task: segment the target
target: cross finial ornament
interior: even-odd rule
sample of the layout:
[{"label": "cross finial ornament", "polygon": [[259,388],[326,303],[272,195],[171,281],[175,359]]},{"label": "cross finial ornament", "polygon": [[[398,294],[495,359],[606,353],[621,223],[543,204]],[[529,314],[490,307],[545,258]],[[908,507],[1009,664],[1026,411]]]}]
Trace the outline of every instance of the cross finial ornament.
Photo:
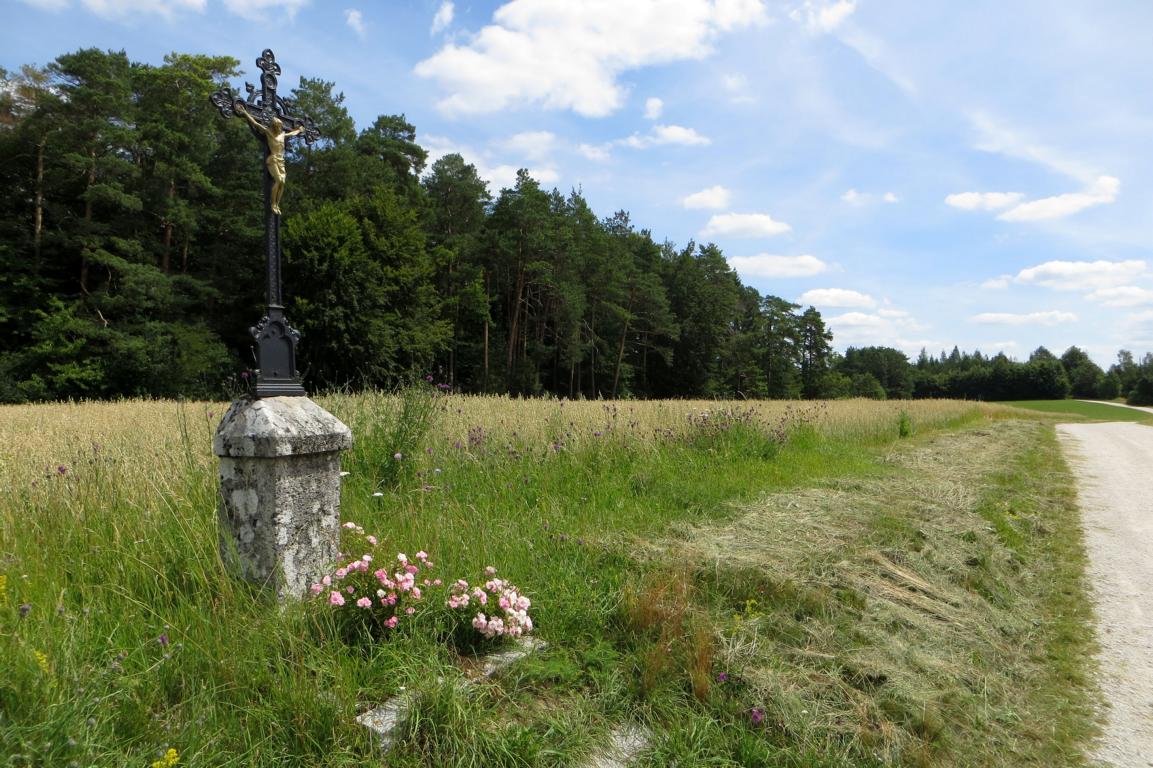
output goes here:
[{"label": "cross finial ornament", "polygon": [[242,116],[249,124],[249,129],[264,145],[266,170],[264,187],[265,217],[265,246],[267,266],[267,312],[258,324],[250,330],[257,342],[258,373],[255,384],[256,397],[301,396],[305,393],[295,366],[295,348],[301,334],[288,324],[284,314],[281,278],[281,259],[279,230],[281,210],[280,205],[286,180],[286,140],[297,135],[309,145],[319,138],[319,132],[310,116],[295,114],[295,104],[277,94],[278,77],[282,72],[271,49],[265,49],[255,63],[261,71],[259,92],[251,83],[246,83],[247,99],[238,98],[227,85],[216,92],[209,98],[224,117]]}]

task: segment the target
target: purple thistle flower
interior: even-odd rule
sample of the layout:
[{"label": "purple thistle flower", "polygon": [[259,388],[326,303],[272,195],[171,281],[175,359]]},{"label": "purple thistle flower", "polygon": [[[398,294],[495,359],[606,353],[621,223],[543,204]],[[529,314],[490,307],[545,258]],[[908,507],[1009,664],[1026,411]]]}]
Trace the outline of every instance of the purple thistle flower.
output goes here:
[{"label": "purple thistle flower", "polygon": [[20,618],[25,618],[30,612],[32,607],[30,603],[25,603],[20,605],[18,609]]},{"label": "purple thistle flower", "polygon": [[750,718],[753,725],[760,725],[763,723],[765,715],[763,708],[755,707],[750,710]]},{"label": "purple thistle flower", "polygon": [[162,647],[167,647],[169,643],[169,638],[166,633],[162,633],[162,634],[158,636],[156,640],[158,644]]}]

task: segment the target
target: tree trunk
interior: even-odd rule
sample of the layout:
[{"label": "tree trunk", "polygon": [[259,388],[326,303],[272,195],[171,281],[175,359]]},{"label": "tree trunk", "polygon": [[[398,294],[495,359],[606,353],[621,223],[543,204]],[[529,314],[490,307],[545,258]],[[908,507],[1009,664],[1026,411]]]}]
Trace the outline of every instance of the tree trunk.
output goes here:
[{"label": "tree trunk", "polygon": [[611,398],[615,400],[617,396],[620,373],[623,361],[627,335],[631,318],[631,312],[634,296],[634,292],[630,290],[629,300],[626,310],[625,318],[620,340],[612,387]]},{"label": "tree trunk", "polygon": [[510,308],[511,314],[508,341],[508,347],[506,353],[506,370],[507,384],[511,383],[511,377],[515,362],[520,330],[520,323],[521,305],[523,298],[525,279],[523,268],[518,267],[518,272]]},{"label": "tree trunk", "polygon": [[164,229],[163,246],[161,268],[168,275],[171,271],[171,267],[170,258],[173,235],[173,223],[170,217],[172,207],[175,196],[175,180],[171,177],[168,193],[168,198],[169,216],[166,216],[164,222]]},{"label": "tree trunk", "polygon": [[488,309],[491,305],[489,297],[489,276],[486,269],[484,277],[486,304],[486,311],[483,326],[483,374],[482,387],[484,392],[488,393],[489,379],[489,331],[490,321]]},{"label": "tree trunk", "polygon": [[595,320],[595,311],[590,318],[590,389],[592,397],[599,399],[601,394],[597,391],[596,378],[596,343]]},{"label": "tree trunk", "polygon": [[44,191],[43,187],[44,171],[44,156],[47,137],[45,134],[37,144],[36,178],[35,191],[34,224],[34,247],[35,265],[38,270],[40,264],[43,224]]},{"label": "tree trunk", "polygon": [[[91,162],[88,170],[85,203],[84,219],[88,233],[90,233],[93,216],[93,205],[90,193],[95,184],[96,172],[96,162],[95,151],[91,149],[90,154]],[[87,245],[81,251],[80,287],[81,293],[88,294],[88,287],[89,265],[87,250]]]}]

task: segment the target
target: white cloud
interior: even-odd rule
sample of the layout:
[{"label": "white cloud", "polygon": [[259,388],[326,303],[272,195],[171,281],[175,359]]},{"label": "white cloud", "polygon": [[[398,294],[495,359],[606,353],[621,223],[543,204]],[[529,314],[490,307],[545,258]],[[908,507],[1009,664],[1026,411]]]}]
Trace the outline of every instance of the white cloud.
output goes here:
[{"label": "white cloud", "polygon": [[988,346],[991,348],[1000,351],[1005,351],[1018,348],[1020,344],[1016,341],[1010,341],[1005,341],[995,342]]},{"label": "white cloud", "polygon": [[644,115],[646,119],[655,120],[661,116],[664,104],[660,98],[654,97],[646,98]]},{"label": "white cloud", "polygon": [[873,203],[878,200],[888,204],[896,203],[900,200],[894,192],[886,192],[880,196],[870,193],[866,193],[860,192],[853,188],[851,188],[841,196],[841,200],[855,207],[862,207]]},{"label": "white cloud", "polygon": [[495,11],[492,24],[483,27],[466,45],[449,44],[414,68],[417,75],[435,80],[449,93],[437,106],[448,115],[462,115],[494,112],[527,104],[538,104],[547,109],[569,109],[588,117],[602,117],[616,111],[624,102],[626,90],[617,80],[627,70],[685,60],[701,59],[711,54],[717,36],[737,28],[765,24],[767,19],[763,0],[633,0],[623,4],[617,0],[510,0]]},{"label": "white cloud", "polygon": [[[875,306],[877,302],[872,296],[857,291],[838,288],[811,289],[798,297],[798,303],[826,307],[863,307],[867,308]],[[881,310],[885,312],[889,310]]]},{"label": "white cloud", "polygon": [[1112,176],[1099,176],[1082,192],[1062,194],[1021,203],[1024,195],[1018,192],[967,192],[951,194],[945,198],[946,205],[965,210],[1004,210],[997,218],[1004,221],[1038,221],[1056,219],[1072,215],[1090,207],[1114,202],[1120,190],[1120,180]]},{"label": "white cloud", "polygon": [[1017,205],[1024,196],[1017,192],[965,192],[948,195],[945,199],[945,203],[953,207],[965,210],[999,210]]},{"label": "white cloud", "polygon": [[978,135],[975,147],[982,151],[999,154],[1036,163],[1052,171],[1089,183],[1097,176],[1084,165],[1007,127],[985,112],[973,112],[968,117]]},{"label": "white cloud", "polygon": [[1067,261],[1055,260],[1021,270],[1013,280],[1017,283],[1038,285],[1057,290],[1088,290],[1120,286],[1128,283],[1146,272],[1146,262],[1142,260],[1110,261],[1105,260],[1089,261]]},{"label": "white cloud", "polygon": [[983,313],[972,316],[969,321],[980,324],[993,325],[1035,325],[1052,326],[1065,323],[1077,322],[1078,318],[1076,314],[1070,312],[1056,311],[1042,311],[1029,313]]},{"label": "white cloud", "polygon": [[715,209],[724,208],[729,205],[731,195],[729,190],[720,185],[715,185],[684,197],[680,200],[684,208],[691,209]]},{"label": "white cloud", "polygon": [[[82,6],[92,13],[103,18],[117,19],[136,14],[154,14],[171,19],[175,14],[186,11],[203,12],[206,6],[206,0],[80,0]],[[27,4],[45,11],[57,12],[71,7],[71,0],[23,0]]]},{"label": "white cloud", "polygon": [[[433,135],[425,135],[419,138],[421,146],[428,151],[428,165],[430,166],[441,157],[453,153],[460,154],[466,162],[475,166],[480,177],[489,183],[490,192],[496,194],[503,188],[515,186],[517,171],[526,166],[531,176],[543,185],[554,184],[559,180],[560,175],[555,166],[544,157],[539,164],[514,164],[498,160],[491,150],[479,152],[470,147],[458,144],[444,137]],[[505,148],[509,140],[515,137],[493,143],[498,147]]]},{"label": "white cloud", "polygon": [[789,232],[792,228],[789,224],[777,221],[767,214],[750,214],[729,213],[713,215],[700,233],[702,237],[726,236],[731,237],[769,237]]},{"label": "white cloud", "polygon": [[1114,202],[1119,191],[1120,181],[1114,176],[1101,176],[1084,192],[1063,194],[1023,203],[1001,214],[998,218],[1005,221],[1037,221],[1061,218],[1077,213],[1089,207]]},{"label": "white cloud", "polygon": [[1097,289],[1088,294],[1086,298],[1100,302],[1105,306],[1116,307],[1130,307],[1145,304],[1153,304],[1153,290],[1134,286],[1118,286]]},{"label": "white cloud", "polygon": [[649,133],[645,135],[635,134],[616,143],[638,149],[645,149],[653,146],[672,145],[698,146],[711,144],[711,140],[707,137],[690,128],[674,125],[655,125]]},{"label": "white cloud", "polygon": [[1126,315],[1120,326],[1121,333],[1126,340],[1123,346],[1130,347],[1146,347],[1153,346],[1153,310],[1144,310]]},{"label": "white cloud", "polygon": [[857,192],[855,189],[851,188],[841,196],[841,200],[851,205],[858,206],[864,205],[867,201],[867,195]]},{"label": "white cloud", "polygon": [[809,277],[829,271],[829,265],[812,255],[787,256],[762,253],[753,256],[731,257],[727,260],[735,270],[744,277],[785,278]]},{"label": "white cloud", "polygon": [[841,25],[854,11],[856,7],[856,0],[837,0],[833,2],[825,2],[810,0],[804,0],[803,4],[790,12],[790,18],[804,25],[807,30],[814,33],[826,33],[831,32]]},{"label": "white cloud", "polygon": [[54,12],[62,10],[70,5],[70,0],[23,0],[24,3],[39,9],[47,11]]},{"label": "white cloud", "polygon": [[438,8],[433,18],[430,30],[430,35],[435,35],[445,29],[452,23],[454,16],[454,3],[449,0],[445,0]]},{"label": "white cloud", "polygon": [[512,153],[531,161],[539,162],[549,157],[555,149],[557,143],[555,134],[547,131],[530,131],[519,133],[497,142],[498,147],[507,152]]},{"label": "white cloud", "polygon": [[583,143],[578,146],[578,151],[589,160],[600,162],[605,162],[611,159],[611,154],[606,144],[600,146]]},{"label": "white cloud", "polygon": [[828,319],[829,324],[841,327],[877,329],[887,325],[885,319],[877,315],[868,313],[858,312],[849,312]]},{"label": "white cloud", "polygon": [[840,345],[864,346],[873,345],[894,347],[908,354],[914,354],[923,348],[932,348],[940,346],[939,342],[916,337],[911,334],[924,330],[924,326],[903,310],[887,306],[874,312],[852,311],[828,318],[826,322],[834,334],[835,341]]},{"label": "white cloud", "polygon": [[1008,288],[1013,279],[1013,275],[1000,275],[1000,276],[986,280],[981,284],[981,288],[987,290],[1002,290]]},{"label": "white cloud", "polygon": [[345,11],[346,23],[357,35],[363,39],[366,35],[366,31],[361,11],[356,9],[349,9]]},{"label": "white cloud", "polygon": [[224,5],[230,12],[248,19],[260,21],[266,21],[271,17],[275,17],[277,11],[281,11],[290,19],[294,18],[297,12],[304,6],[308,4],[309,0],[224,0]]},{"label": "white cloud", "polygon": [[736,104],[749,103],[755,101],[750,92],[747,78],[742,74],[738,73],[723,75],[721,82],[723,89],[730,94],[730,100]]}]

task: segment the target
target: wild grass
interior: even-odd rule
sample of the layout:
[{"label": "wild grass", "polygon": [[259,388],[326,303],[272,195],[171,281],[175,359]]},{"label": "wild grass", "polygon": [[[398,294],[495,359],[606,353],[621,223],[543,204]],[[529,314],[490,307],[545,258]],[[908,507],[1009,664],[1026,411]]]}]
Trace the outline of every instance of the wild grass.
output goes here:
[{"label": "wild grass", "polygon": [[[149,765],[175,747],[182,766],[577,765],[620,722],[649,723],[660,734],[645,765],[830,765],[1040,764],[1054,743],[1074,755],[1085,734],[1084,631],[1078,538],[1051,533],[1069,522],[1065,480],[1042,431],[999,432],[1003,409],[970,403],[594,403],[449,396],[423,399],[410,395],[331,396],[322,403],[352,427],[359,444],[346,457],[342,512],[399,551],[428,550],[444,578],[471,577],[490,564],[529,593],[538,632],[551,646],[495,679],[462,689],[465,666],[429,627],[414,623],[385,642],[349,646],[320,605],[281,609],[222,573],[215,546],[216,463],[208,445],[223,404],[135,402],[0,407],[0,753],[15,765]],[[413,697],[414,709],[393,752],[382,757],[355,715],[400,693]],[[917,454],[913,448],[975,425],[990,433],[961,450],[987,459],[953,483],[939,471],[955,452]],[[1036,729],[1035,702],[1052,704],[1060,739]],[[1006,663],[1005,646],[1038,648],[1039,661]],[[971,639],[955,625],[951,600],[977,621]],[[1027,629],[987,648],[1001,626]],[[1032,752],[1003,750],[1031,737],[1042,745]],[[1028,579],[1012,569],[1028,558]]]}]

